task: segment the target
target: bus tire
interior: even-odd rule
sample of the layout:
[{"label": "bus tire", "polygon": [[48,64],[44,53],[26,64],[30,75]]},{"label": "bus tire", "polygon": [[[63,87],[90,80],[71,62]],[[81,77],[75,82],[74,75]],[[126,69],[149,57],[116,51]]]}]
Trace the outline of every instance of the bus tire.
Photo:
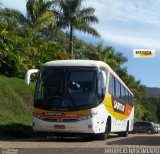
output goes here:
[{"label": "bus tire", "polygon": [[128,137],[128,131],[124,131],[126,132],[122,132],[117,135],[120,137]]},{"label": "bus tire", "polygon": [[118,136],[121,137],[128,137],[129,127],[129,121],[127,124],[126,131],[124,132],[118,133]]},{"label": "bus tire", "polygon": [[105,132],[104,133],[96,134],[97,139],[102,140],[104,140],[108,139],[108,135],[111,129],[111,120],[109,117],[106,124]]},{"label": "bus tire", "polygon": [[99,140],[106,140],[108,137],[108,128],[106,126],[106,131],[104,133],[96,134],[96,138]]}]

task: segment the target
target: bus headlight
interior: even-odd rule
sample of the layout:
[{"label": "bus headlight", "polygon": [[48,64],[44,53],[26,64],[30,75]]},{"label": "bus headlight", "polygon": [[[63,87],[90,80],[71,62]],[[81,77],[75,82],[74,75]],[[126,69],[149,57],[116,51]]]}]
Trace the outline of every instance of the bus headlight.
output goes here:
[{"label": "bus headlight", "polygon": [[90,119],[94,117],[98,114],[98,112],[94,112],[87,115],[83,116],[80,117],[81,120],[85,120]]}]

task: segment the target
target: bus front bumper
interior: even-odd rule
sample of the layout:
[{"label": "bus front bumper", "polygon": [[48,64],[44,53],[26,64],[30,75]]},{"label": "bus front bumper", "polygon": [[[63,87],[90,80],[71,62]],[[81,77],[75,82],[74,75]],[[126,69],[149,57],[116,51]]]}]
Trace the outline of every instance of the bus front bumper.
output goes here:
[{"label": "bus front bumper", "polygon": [[52,122],[44,121],[40,119],[36,118],[38,117],[33,117],[33,130],[36,132],[54,132],[71,133],[80,133],[95,134],[104,133],[105,129],[104,120],[102,119],[95,120],[91,119],[83,120],[75,122]]}]

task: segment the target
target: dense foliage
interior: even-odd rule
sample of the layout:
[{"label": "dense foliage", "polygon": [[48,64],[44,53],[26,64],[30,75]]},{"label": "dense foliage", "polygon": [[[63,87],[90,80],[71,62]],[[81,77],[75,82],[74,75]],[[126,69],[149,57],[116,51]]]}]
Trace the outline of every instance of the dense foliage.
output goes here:
[{"label": "dense foliage", "polygon": [[28,0],[26,4],[26,15],[22,14],[20,11],[12,9],[4,8],[0,8],[0,73],[4,75],[11,76],[19,77],[23,78],[25,73],[27,69],[34,68],[41,68],[44,62],[53,60],[68,59],[71,57],[77,59],[85,59],[100,60],[105,62],[109,64],[113,69],[117,73],[133,92],[135,96],[135,107],[136,105],[135,114],[137,119],[146,120],[151,120],[158,121],[157,116],[154,114],[157,112],[159,116],[159,112],[155,107],[152,111],[151,108],[152,104],[156,102],[156,100],[146,98],[146,88],[142,85],[140,81],[135,79],[134,76],[128,74],[127,68],[122,67],[123,63],[127,62],[127,58],[121,53],[116,51],[110,46],[106,46],[102,43],[95,45],[89,44],[83,41],[76,38],[74,31],[79,30],[97,37],[99,37],[98,33],[92,26],[92,24],[98,23],[98,18],[94,14],[94,8],[88,7],[82,7],[82,0],[61,0],[57,1],[35,0]]}]

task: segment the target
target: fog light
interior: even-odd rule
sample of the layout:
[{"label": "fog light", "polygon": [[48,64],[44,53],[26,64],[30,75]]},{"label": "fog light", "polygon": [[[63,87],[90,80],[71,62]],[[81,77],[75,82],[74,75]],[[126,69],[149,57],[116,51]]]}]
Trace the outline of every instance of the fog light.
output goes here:
[{"label": "fog light", "polygon": [[89,124],[88,127],[90,130],[92,128],[92,124]]}]

